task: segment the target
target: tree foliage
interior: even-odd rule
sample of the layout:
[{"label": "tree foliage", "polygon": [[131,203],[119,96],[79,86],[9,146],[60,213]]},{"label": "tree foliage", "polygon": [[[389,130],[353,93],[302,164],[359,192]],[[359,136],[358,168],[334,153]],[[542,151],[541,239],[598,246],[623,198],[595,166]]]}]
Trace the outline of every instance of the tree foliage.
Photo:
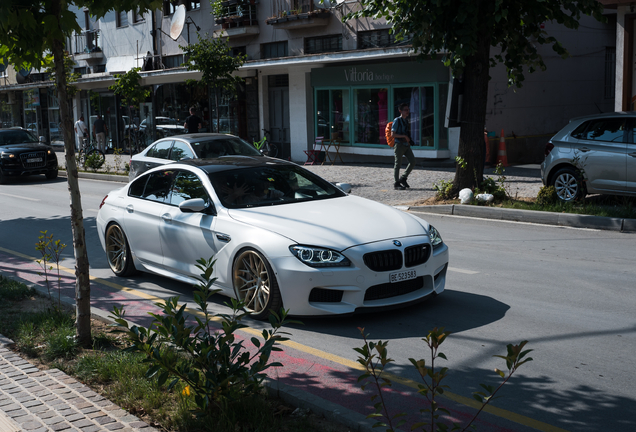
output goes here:
[{"label": "tree foliage", "polygon": [[146,100],[151,95],[151,91],[148,87],[143,87],[139,84],[141,78],[139,74],[140,68],[133,68],[124,74],[115,74],[116,83],[110,86],[109,89],[116,95],[120,96],[126,105],[127,106],[137,106]]},{"label": "tree foliage", "polygon": [[[603,6],[596,0],[442,0],[360,0],[360,9],[344,16],[343,20],[369,17],[386,19],[398,39],[409,37],[416,53],[425,58],[440,58],[451,70],[454,76],[463,80],[464,92],[461,119],[459,154],[467,163],[466,169],[457,168],[454,184],[455,193],[465,187],[475,187],[481,180],[483,173],[483,132],[485,123],[489,69],[499,63],[506,67],[509,85],[522,86],[526,72],[545,70],[546,66],[537,47],[544,44],[550,45],[555,52],[564,58],[568,56],[566,48],[553,36],[548,34],[543,28],[545,22],[555,22],[571,29],[577,29],[582,15],[590,15],[602,21]],[[497,47],[491,56],[490,46]]]}]

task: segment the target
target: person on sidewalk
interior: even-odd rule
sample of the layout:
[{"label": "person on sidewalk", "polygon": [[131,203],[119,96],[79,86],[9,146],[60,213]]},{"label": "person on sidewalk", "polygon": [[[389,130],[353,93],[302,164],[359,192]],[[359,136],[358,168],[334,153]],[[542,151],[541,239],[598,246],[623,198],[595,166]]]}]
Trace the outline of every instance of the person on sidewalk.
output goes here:
[{"label": "person on sidewalk", "polygon": [[[415,166],[415,158],[411,147],[412,143],[409,132],[409,126],[408,117],[410,112],[408,103],[401,103],[398,108],[400,115],[393,120],[392,129],[395,140],[394,151],[395,158],[394,167],[394,189],[399,190],[403,190],[410,187],[406,180]],[[407,157],[408,163],[407,167],[401,178],[399,175],[403,155]]]},{"label": "person on sidewalk", "polygon": [[189,111],[190,112],[190,116],[186,118],[184,126],[189,134],[193,133],[197,133],[202,126],[202,122],[201,118],[197,116],[195,112],[196,112],[194,107],[191,107]]},{"label": "person on sidewalk", "polygon": [[82,114],[74,126],[74,130],[76,135],[76,143],[75,150],[77,151],[82,148],[84,143],[84,139],[88,138],[88,130],[86,125],[84,121],[84,117]]},{"label": "person on sidewalk", "polygon": [[97,114],[97,118],[93,125],[93,136],[96,140],[98,149],[105,153],[106,149],[106,137],[107,127],[105,123],[100,114]]}]

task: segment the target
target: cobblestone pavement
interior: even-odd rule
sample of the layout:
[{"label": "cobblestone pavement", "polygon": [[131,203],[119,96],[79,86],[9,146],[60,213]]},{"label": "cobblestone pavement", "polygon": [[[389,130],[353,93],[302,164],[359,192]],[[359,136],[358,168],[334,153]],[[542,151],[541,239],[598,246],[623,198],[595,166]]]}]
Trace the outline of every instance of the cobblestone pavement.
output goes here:
[{"label": "cobblestone pavement", "polygon": [[28,431],[33,432],[55,431],[82,432],[112,431],[131,432],[137,431],[152,432],[156,430],[103,397],[58,369],[41,370],[5,347],[13,342],[0,334],[0,432]]}]

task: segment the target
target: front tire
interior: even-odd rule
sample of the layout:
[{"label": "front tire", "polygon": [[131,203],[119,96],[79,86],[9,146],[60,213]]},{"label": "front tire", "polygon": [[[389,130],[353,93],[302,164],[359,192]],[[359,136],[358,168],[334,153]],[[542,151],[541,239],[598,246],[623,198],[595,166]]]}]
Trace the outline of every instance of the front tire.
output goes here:
[{"label": "front tire", "polygon": [[105,239],[107,259],[110,267],[114,274],[119,277],[131,276],[137,272],[135,268],[127,239],[123,230],[118,224],[115,223],[108,226],[105,235]]},{"label": "front tire", "polygon": [[58,170],[56,167],[56,169],[48,171],[45,175],[47,180],[53,180],[57,178],[58,176]]},{"label": "front tire", "polygon": [[567,167],[561,169],[554,174],[552,181],[552,186],[554,186],[556,190],[558,198],[563,202],[572,202],[580,199],[585,196],[584,186],[580,175],[578,171],[571,167]]},{"label": "front tire", "polygon": [[251,314],[253,318],[260,320],[266,319],[272,312],[277,312],[282,306],[282,300],[277,281],[271,266],[263,255],[254,249],[243,249],[238,254],[234,262],[233,269],[233,285],[237,298],[244,303],[244,309]]}]

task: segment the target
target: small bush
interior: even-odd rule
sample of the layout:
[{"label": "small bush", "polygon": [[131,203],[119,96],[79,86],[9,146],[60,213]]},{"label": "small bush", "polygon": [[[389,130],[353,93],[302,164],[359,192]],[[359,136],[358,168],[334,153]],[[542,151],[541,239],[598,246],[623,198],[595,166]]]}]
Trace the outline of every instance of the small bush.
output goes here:
[{"label": "small bush", "polygon": [[538,193],[536,203],[541,206],[551,205],[557,203],[558,199],[556,190],[554,186],[543,186]]},{"label": "small bush", "polygon": [[445,200],[451,199],[455,198],[453,188],[453,181],[440,180],[439,182],[433,184],[433,186],[436,191],[435,195],[438,199]]},{"label": "small bush", "polygon": [[0,274],[0,300],[5,300],[16,301],[24,299],[30,297],[35,294],[35,290],[28,287],[24,284],[11,279],[6,278]]},{"label": "small bush", "polygon": [[104,160],[99,153],[95,152],[90,154],[86,157],[85,166],[87,168],[89,168],[95,170],[99,169],[104,164]]},{"label": "small bush", "polygon": [[74,357],[77,351],[78,347],[75,337],[75,329],[72,327],[68,327],[61,327],[48,334],[45,339],[46,341],[46,345],[43,354],[46,359],[51,360],[62,358],[68,359]]}]

